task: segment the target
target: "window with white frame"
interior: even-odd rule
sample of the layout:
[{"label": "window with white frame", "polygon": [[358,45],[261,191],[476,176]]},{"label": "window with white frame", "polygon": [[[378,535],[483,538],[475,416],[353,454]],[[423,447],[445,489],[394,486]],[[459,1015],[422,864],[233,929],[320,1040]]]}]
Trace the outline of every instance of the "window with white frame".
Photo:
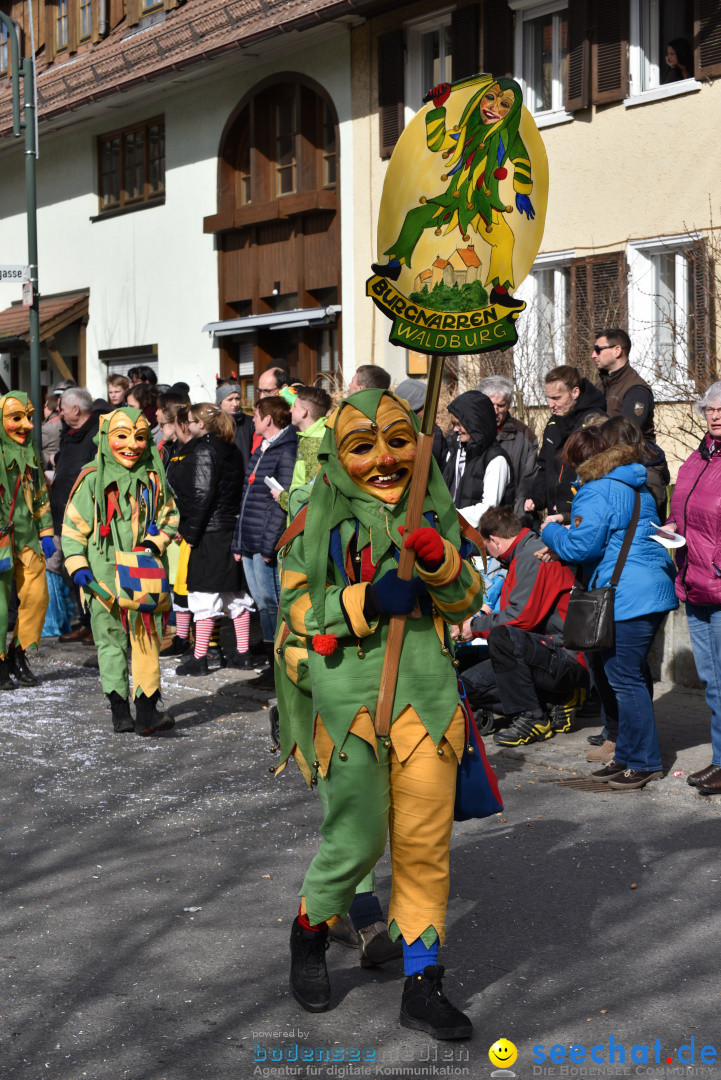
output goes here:
[{"label": "window with white frame", "polygon": [[0,75],[4,75],[8,73],[8,63],[9,49],[8,32],[5,24],[0,22]]},{"label": "window with white frame", "polygon": [[523,393],[528,401],[534,398],[542,402],[545,374],[549,369],[567,362],[566,344],[570,322],[570,261],[576,255],[572,250],[539,256],[530,272],[517,291],[518,298],[526,302],[527,308],[523,315],[524,332],[514,350],[514,356],[520,388],[524,381]]},{"label": "window with white frame", "polygon": [[630,0],[630,30],[629,55],[630,96],[648,95],[663,96],[694,88],[693,37],[693,4],[688,0]]},{"label": "window with white frame", "polygon": [[633,345],[633,365],[652,385],[657,396],[669,399],[677,396],[685,389],[689,375],[689,338],[693,316],[692,283],[692,247],[698,236],[684,235],[631,243],[627,247],[629,332]]},{"label": "window with white frame", "polygon": [[556,122],[570,116],[565,110],[565,94],[567,55],[567,16],[568,0],[509,0],[509,5],[515,12],[514,71],[523,91],[525,105],[538,121]]},{"label": "window with white frame", "polygon": [[433,17],[406,23],[405,115],[405,122],[408,123],[420,108],[429,89],[443,82],[451,82],[453,78],[452,63],[452,45],[451,22],[453,9],[450,7],[437,12]]}]

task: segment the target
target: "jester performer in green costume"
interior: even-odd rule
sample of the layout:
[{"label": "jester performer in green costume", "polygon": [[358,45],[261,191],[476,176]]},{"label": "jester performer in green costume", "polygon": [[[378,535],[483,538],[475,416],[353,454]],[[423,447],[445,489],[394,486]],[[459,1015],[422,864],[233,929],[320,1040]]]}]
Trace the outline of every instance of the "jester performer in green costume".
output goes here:
[{"label": "jester performer in green costume", "polygon": [[407,214],[398,238],[384,253],[390,258],[388,264],[372,264],[373,273],[397,281],[403,262],[410,268],[412,255],[424,230],[432,228],[436,236],[450,234],[457,226],[464,242],[468,242],[470,226],[491,248],[490,264],[485,284],[491,287],[489,303],[511,308],[522,307],[522,302],[511,296],[514,286],[512,263],[515,236],[505,218],[513,212],[513,207],[504,203],[498,185],[508,176],[508,164],[514,169],[513,182],[517,212],[531,220],[536,216],[529,197],[533,187],[529,155],[519,133],[522,105],[521,87],[512,79],[488,76],[466,106],[457,127],[447,128],[445,103],[452,90],[448,83],[441,84],[430,91],[434,106],[426,115],[426,136],[428,148],[435,153],[441,153],[447,164],[440,180],[448,185],[442,194],[420,197],[421,205]]},{"label": "jester performer in green costume", "polygon": [[[166,483],[165,474],[146,419],[138,409],[123,407],[100,417],[95,464],[82,471],[72,491],[66,509],[62,532],[62,546],[68,571],[89,599],[91,623],[97,650],[102,685],[110,703],[114,731],[153,735],[172,727],[174,719],[156,708],[160,695],[159,649],[162,632],[162,614],[124,608],[117,603],[115,552],[148,552],[161,558],[167,575],[167,563],[164,553],[177,531],[178,513]],[[135,723],[130,713],[127,653],[128,644],[131,650],[132,677],[136,709]]]},{"label": "jester performer in green costume", "polygon": [[[35,685],[38,680],[27,664],[26,649],[37,650],[48,604],[45,558],[50,558],[55,552],[52,521],[41,456],[37,451],[32,435],[33,406],[25,393],[13,390],[0,398],[2,409],[2,426],[0,430],[0,629],[0,690],[15,689],[11,674],[23,685]],[[11,645],[6,653],[8,606],[13,580],[17,583],[18,614]]]},{"label": "jester performer in green costume", "polygon": [[[291,990],[309,1012],[328,1008],[331,990],[324,960],[330,927],[348,912],[357,885],[381,857],[390,833],[393,882],[388,915],[391,937],[402,942],[406,978],[401,1007],[401,1024],[447,1040],[471,1036],[472,1024],[442,993],[443,968],[436,963],[443,939],[449,882],[449,854],[457,768],[464,747],[465,729],[447,626],[478,610],[482,600],[482,581],[470,562],[462,558],[460,521],[436,464],[432,463],[424,507],[427,524],[404,539],[400,529],[405,519],[419,423],[405,403],[388,391],[364,390],[349,396],[329,418],[319,454],[320,471],[307,504],[283,536],[280,617],[276,641],[276,671],[283,765],[292,754],[309,783],[322,780],[326,794],[321,846],[304,878],[300,908],[291,933]],[[374,720],[390,615],[407,615],[389,737],[376,736]],[[397,578],[397,562],[403,542],[417,552],[416,572],[409,582]]]}]

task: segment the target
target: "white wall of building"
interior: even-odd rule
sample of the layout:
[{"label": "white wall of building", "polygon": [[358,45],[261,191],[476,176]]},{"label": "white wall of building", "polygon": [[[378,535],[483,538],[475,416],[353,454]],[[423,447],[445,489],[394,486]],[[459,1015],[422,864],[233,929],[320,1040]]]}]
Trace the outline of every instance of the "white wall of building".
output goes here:
[{"label": "white wall of building", "polygon": [[[218,273],[214,237],[203,233],[203,217],[217,212],[217,156],[224,127],[243,96],[260,81],[276,73],[300,73],[317,80],[331,95],[339,118],[341,233],[350,238],[353,205],[350,70],[350,34],[342,27],[324,42],[252,67],[239,53],[238,68],[211,82],[195,83],[191,71],[183,88],[168,90],[150,85],[146,103],[123,108],[123,98],[112,99],[113,111],[101,120],[41,139],[37,176],[39,265],[41,295],[90,288],[90,315],[87,331],[87,384],[95,396],[105,392],[105,365],[97,359],[99,350],[157,344],[160,382],[187,381],[193,397],[207,397],[213,392],[218,356],[202,325],[218,318]],[[96,154],[97,135],[161,114],[165,117],[166,151],[166,203],[96,222],[98,194]],[[0,263],[26,263],[27,247],[22,146],[0,158]],[[346,364],[355,367],[352,356],[354,318],[352,285],[354,269],[352,250],[343,251],[343,311]],[[19,286],[0,284],[0,311],[21,297]]]}]

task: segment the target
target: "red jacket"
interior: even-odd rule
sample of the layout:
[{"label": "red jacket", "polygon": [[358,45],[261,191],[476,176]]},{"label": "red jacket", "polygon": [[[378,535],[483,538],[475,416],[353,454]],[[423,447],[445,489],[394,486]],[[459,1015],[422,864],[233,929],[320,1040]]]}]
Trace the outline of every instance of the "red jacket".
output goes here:
[{"label": "red jacket", "polygon": [[[558,561],[542,562],[533,554],[545,547],[543,541],[534,533],[524,527],[501,559],[501,563],[509,567],[501,592],[500,612],[476,616],[472,622],[473,636],[486,638],[492,629],[501,625],[514,625],[523,630],[548,636],[558,645],[563,645],[563,630],[570,592],[574,582],[574,575],[569,566]],[[573,656],[585,667],[585,661],[581,652]]]}]

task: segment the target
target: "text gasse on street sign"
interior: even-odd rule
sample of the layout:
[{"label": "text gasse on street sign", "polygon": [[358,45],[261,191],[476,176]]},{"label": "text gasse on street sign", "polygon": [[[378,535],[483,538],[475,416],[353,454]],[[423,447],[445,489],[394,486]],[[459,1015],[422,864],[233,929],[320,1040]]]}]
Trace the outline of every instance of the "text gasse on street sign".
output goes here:
[{"label": "text gasse on street sign", "polygon": [[29,265],[11,264],[0,264],[0,282],[22,282],[29,281],[31,277]]}]

